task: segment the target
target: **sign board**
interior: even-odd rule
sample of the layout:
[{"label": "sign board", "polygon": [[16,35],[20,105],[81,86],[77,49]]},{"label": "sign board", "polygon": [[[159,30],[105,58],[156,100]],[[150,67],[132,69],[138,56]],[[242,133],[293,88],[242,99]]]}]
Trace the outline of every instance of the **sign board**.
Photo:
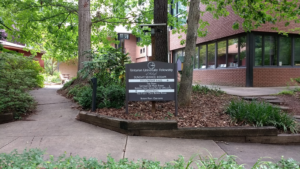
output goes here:
[{"label": "sign board", "polygon": [[170,101],[174,100],[176,108],[175,109],[175,113],[177,116],[177,64],[166,63],[162,62],[154,61],[147,61],[149,62],[134,63],[126,65],[126,111],[128,114],[128,101]]}]

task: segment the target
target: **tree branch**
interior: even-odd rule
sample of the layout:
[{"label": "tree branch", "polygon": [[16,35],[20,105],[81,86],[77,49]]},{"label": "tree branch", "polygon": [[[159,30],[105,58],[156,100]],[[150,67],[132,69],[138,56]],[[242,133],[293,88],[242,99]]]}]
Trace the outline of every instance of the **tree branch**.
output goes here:
[{"label": "tree branch", "polygon": [[7,29],[11,31],[13,30],[1,22],[0,23],[0,24],[7,28]]}]

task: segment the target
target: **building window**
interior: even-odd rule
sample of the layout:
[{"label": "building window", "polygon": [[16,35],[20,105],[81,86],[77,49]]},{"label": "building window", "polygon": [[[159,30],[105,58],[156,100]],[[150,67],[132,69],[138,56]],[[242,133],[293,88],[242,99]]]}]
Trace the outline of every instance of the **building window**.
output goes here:
[{"label": "building window", "polygon": [[140,53],[141,55],[143,51],[141,50],[143,49],[140,49]]},{"label": "building window", "polygon": [[215,68],[215,49],[216,51],[215,46],[216,46],[215,43],[210,43],[212,44],[208,44],[208,56],[207,54],[208,60],[208,68]]},{"label": "building window", "polygon": [[292,48],[292,43],[291,43],[292,41],[290,37],[282,36],[281,38],[280,36],[279,44],[280,48],[279,53],[279,66],[290,66],[291,64]]},{"label": "building window", "polygon": [[271,36],[267,35],[269,36],[264,36],[264,65],[267,66],[276,66],[277,64],[277,45],[275,36]]},{"label": "building window", "polygon": [[119,35],[119,39],[129,39],[130,35],[129,37],[129,34],[126,34],[120,33]]},{"label": "building window", "polygon": [[199,67],[202,68],[206,68],[206,56],[207,54],[206,49],[206,45],[202,45],[198,47],[200,48],[199,60]]},{"label": "building window", "polygon": [[145,48],[143,48],[143,53],[145,53]]},{"label": "building window", "polygon": [[[187,10],[187,7],[183,5],[182,4],[180,1],[176,2],[173,1],[175,0],[172,0],[171,5],[171,9],[169,10],[172,16],[176,17],[176,21],[175,21],[174,25],[182,25],[186,24],[186,19],[188,19],[183,16],[183,11]],[[173,27],[172,28],[173,30]]]},{"label": "building window", "polygon": [[246,66],[246,62],[247,52],[246,53],[247,49],[247,45],[246,36],[242,36],[238,39],[240,40],[239,43],[239,66]]},{"label": "building window", "polygon": [[217,60],[218,66],[219,68],[223,68],[227,67],[226,64],[226,55],[227,47],[226,40],[218,42],[218,53]]},{"label": "building window", "polygon": [[294,65],[296,66],[300,66],[300,38],[294,38]]},{"label": "building window", "polygon": [[254,41],[255,45],[255,50],[254,55],[255,61],[254,66],[262,66],[262,60],[263,52],[262,54],[263,50],[262,51],[263,47],[263,37],[260,35],[255,35],[255,41],[254,39],[255,43]]},{"label": "building window", "polygon": [[238,38],[232,38],[234,39],[229,39],[228,42],[228,57],[227,61],[228,67],[238,67]]},{"label": "building window", "polygon": [[196,46],[195,51],[194,64],[194,68],[197,69],[199,68],[199,52],[198,54],[199,50],[199,48],[200,47]]}]

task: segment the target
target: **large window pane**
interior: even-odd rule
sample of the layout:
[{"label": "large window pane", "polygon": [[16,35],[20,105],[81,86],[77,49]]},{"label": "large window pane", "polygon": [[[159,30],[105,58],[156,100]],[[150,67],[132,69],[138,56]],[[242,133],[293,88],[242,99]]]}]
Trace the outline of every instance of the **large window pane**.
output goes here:
[{"label": "large window pane", "polygon": [[265,46],[264,53],[264,64],[265,66],[272,65],[277,65],[277,51],[276,38],[273,36],[264,36],[264,43],[265,41],[264,48]]},{"label": "large window pane", "polygon": [[246,40],[246,36],[242,36],[241,38],[240,36],[240,45],[239,43],[240,50],[239,65],[242,66],[246,66],[246,56],[247,58],[246,50],[247,44]]},{"label": "large window pane", "polygon": [[300,38],[295,38],[294,41],[295,45],[294,50],[295,57],[294,58],[294,65],[296,66],[300,66]]},{"label": "large window pane", "polygon": [[198,47],[196,47],[195,50],[194,65],[194,68],[197,69],[199,68],[199,63],[198,65],[199,61],[199,58]]},{"label": "large window pane", "polygon": [[175,53],[175,62],[177,62],[178,58],[181,57],[182,57],[182,50],[177,50]]},{"label": "large window pane", "polygon": [[228,67],[237,67],[238,65],[238,38],[232,38],[234,39],[229,39],[228,42]]},{"label": "large window pane", "polygon": [[215,49],[216,51],[215,47],[215,43],[211,43],[213,44],[208,44],[208,68],[215,68]]},{"label": "large window pane", "polygon": [[199,64],[199,68],[206,68],[206,45],[202,45],[198,47],[200,48],[200,49]]},{"label": "large window pane", "polygon": [[280,37],[279,43],[280,41],[279,47],[280,45],[279,60],[279,66],[286,66],[291,65],[291,57],[292,53],[291,38],[289,37]]},{"label": "large window pane", "polygon": [[255,35],[255,51],[254,56],[255,54],[254,58],[255,56],[255,66],[262,66],[262,36],[260,35]]},{"label": "large window pane", "polygon": [[222,42],[218,42],[218,57],[217,59],[218,67],[223,68],[221,67],[226,67],[226,50],[227,46],[226,45],[226,41],[220,41]]}]

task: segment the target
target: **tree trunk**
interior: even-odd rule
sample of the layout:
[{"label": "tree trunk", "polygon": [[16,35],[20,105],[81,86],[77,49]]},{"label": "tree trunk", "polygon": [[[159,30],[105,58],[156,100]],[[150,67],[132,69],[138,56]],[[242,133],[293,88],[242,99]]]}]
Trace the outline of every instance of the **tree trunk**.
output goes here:
[{"label": "tree trunk", "polygon": [[200,17],[200,10],[199,8],[200,4],[200,0],[191,0],[190,3],[189,8],[188,21],[187,25],[188,27],[186,36],[186,40],[185,55],[184,63],[180,85],[178,98],[179,106],[188,106],[190,105],[192,89],[193,71],[193,61],[196,55],[195,51],[195,47],[197,36],[197,32],[198,24]]},{"label": "tree trunk", "polygon": [[[155,38],[155,43],[153,46],[154,52],[156,53],[153,53],[154,58],[151,58],[154,60],[164,62],[168,62],[168,49],[167,42],[168,44],[167,37],[167,26],[158,26],[160,27],[156,27]],[[168,13],[168,0],[154,0],[154,23],[167,23]]]},{"label": "tree trunk", "polygon": [[78,4],[79,8],[78,15],[79,19],[79,23],[78,36],[79,36],[78,41],[78,71],[82,69],[83,67],[83,62],[89,60],[89,59],[87,56],[89,55],[85,52],[90,51],[91,47],[91,26],[90,7],[90,0],[79,0]]}]

